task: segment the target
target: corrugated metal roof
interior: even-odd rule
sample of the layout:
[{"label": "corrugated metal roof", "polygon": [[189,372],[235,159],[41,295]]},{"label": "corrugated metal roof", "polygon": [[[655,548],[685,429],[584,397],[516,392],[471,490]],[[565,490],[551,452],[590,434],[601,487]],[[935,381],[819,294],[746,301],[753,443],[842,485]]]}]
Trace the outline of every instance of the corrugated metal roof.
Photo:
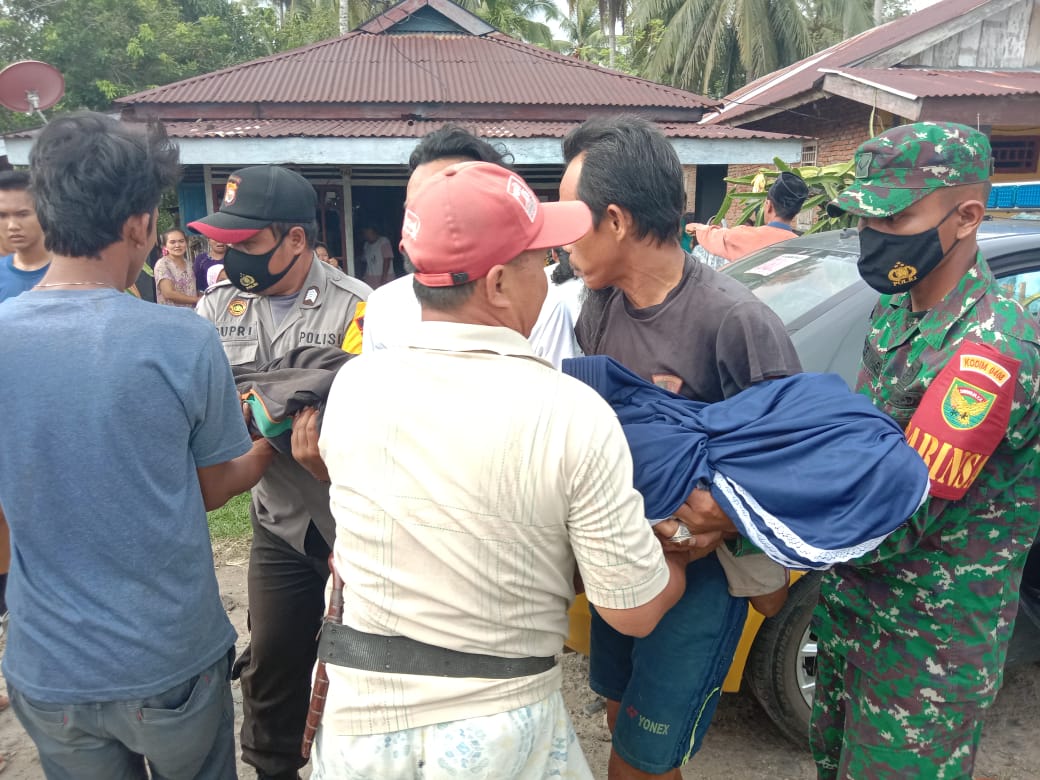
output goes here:
[{"label": "corrugated metal roof", "polygon": [[848,67],[913,38],[925,32],[988,4],[992,0],[944,0],[915,13],[861,33],[787,67],[762,77],[727,95],[723,100],[724,106],[719,113],[706,119],[706,123],[735,123],[741,117],[763,107],[773,106],[818,88],[823,76],[822,69],[836,69]]},{"label": "corrugated metal roof", "polygon": [[414,34],[398,35],[354,31],[341,37],[121,98],[117,102],[125,106],[144,104],[253,103],[354,104],[417,103],[609,106],[622,108],[657,107],[704,109],[718,104],[696,94],[640,79],[523,43],[497,32],[486,36]]},{"label": "corrugated metal roof", "polygon": [[[279,119],[269,120],[237,119],[193,121],[164,121],[168,134],[174,139],[203,138],[274,138],[297,137],[332,138],[419,138],[442,125],[443,121],[403,120],[299,120]],[[512,120],[496,120],[482,121],[464,120],[459,123],[479,136],[486,138],[563,138],[569,131],[578,126],[579,122],[547,122]],[[709,126],[689,123],[656,123],[666,136],[676,138],[784,140],[797,136],[719,126]]]},{"label": "corrugated metal roof", "polygon": [[1034,71],[937,70],[933,69],[891,68],[884,69],[867,68],[840,68],[823,72],[837,74],[868,85],[876,86],[887,91],[898,92],[912,98],[961,97],[973,96],[996,97],[1040,94],[1040,72]]}]

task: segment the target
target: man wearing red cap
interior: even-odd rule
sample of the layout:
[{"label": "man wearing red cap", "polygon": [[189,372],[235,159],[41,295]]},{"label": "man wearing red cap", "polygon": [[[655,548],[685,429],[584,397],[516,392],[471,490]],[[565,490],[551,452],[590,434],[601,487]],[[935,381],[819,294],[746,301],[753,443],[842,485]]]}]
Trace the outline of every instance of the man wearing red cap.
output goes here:
[{"label": "man wearing red cap", "polygon": [[[642,500],[633,489],[631,458],[615,416],[600,398],[535,355],[527,339],[546,294],[545,249],[574,241],[590,229],[591,215],[583,203],[543,204],[520,177],[494,164],[473,162],[450,166],[410,192],[400,246],[416,269],[414,286],[424,320],[411,332],[407,348],[366,353],[342,367],[329,398],[318,444],[333,486],[330,493],[336,523],[335,568],[349,587],[341,625],[325,624],[319,649],[331,682],[316,746],[313,777],[423,778],[591,778],[561,696],[561,675],[555,661],[566,634],[576,566],[599,613],[620,632],[645,635],[684,590],[683,565],[666,559],[644,516]],[[361,420],[353,411],[358,394],[370,401]]]},{"label": "man wearing red cap", "polygon": [[[248,581],[251,642],[234,667],[241,677],[244,715],[241,740],[244,761],[256,768],[259,779],[294,780],[304,760],[299,753],[310,695],[310,683],[335,525],[328,506],[328,486],[315,479],[287,454],[279,454],[253,491],[250,515],[253,529]],[[197,312],[215,323],[225,351],[234,369],[255,369],[301,346],[340,346],[370,288],[315,257],[317,196],[313,187],[298,173],[276,166],[252,166],[231,174],[219,212],[188,225],[211,239],[228,244],[223,260],[227,280],[210,287],[199,302]]]}]

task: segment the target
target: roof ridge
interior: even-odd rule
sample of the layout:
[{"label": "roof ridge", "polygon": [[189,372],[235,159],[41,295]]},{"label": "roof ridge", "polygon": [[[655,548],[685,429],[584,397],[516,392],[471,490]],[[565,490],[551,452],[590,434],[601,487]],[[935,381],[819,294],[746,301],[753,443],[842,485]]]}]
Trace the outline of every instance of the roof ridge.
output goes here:
[{"label": "roof ridge", "polygon": [[496,30],[495,32],[481,37],[491,41],[523,50],[531,54],[566,65],[622,78],[628,81],[647,85],[671,94],[694,98],[702,102],[705,107],[718,106],[720,102],[703,95],[664,84],[582,60],[576,57],[559,53],[518,39]]},{"label": "roof ridge", "polygon": [[[375,34],[384,34],[393,27],[405,21],[423,8],[429,8],[462,29],[468,34],[479,37],[498,30],[486,20],[453,0],[397,0],[399,1],[359,25],[354,29]],[[403,11],[404,17],[394,19],[394,13],[403,6],[412,6]],[[478,33],[481,27],[486,27],[490,29]]]}]

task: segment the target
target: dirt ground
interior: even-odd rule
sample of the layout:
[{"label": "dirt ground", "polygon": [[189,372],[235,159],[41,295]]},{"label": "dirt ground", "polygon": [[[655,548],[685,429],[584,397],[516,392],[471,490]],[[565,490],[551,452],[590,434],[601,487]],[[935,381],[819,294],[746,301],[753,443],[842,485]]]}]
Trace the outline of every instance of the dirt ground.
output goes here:
[{"label": "dirt ground", "polygon": [[[805,750],[791,744],[778,733],[750,696],[744,693],[724,696],[701,751],[684,769],[683,777],[690,780],[809,780],[815,777],[812,761]],[[997,780],[1039,780],[1040,768],[1040,665],[1032,665],[1008,671],[1004,688],[988,717],[976,769],[976,777]],[[587,659],[571,653],[563,658],[564,692],[576,729],[596,778],[606,778],[609,738],[601,705],[587,686]],[[246,547],[241,543],[217,546],[217,575],[226,608],[240,635],[240,647],[245,641],[246,600]],[[8,759],[2,780],[37,780],[43,777],[35,749],[10,709],[0,714],[0,750]],[[239,765],[239,774],[244,780],[256,777],[247,766]],[[241,695],[236,683],[233,693],[240,718]]]}]

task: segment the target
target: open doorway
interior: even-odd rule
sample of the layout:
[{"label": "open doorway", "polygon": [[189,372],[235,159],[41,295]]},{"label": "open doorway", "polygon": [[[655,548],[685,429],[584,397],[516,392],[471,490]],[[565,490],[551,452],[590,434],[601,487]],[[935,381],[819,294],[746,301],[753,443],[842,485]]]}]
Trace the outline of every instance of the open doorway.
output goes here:
[{"label": "open doorway", "polygon": [[[398,248],[400,242],[406,190],[404,186],[366,186],[351,187],[353,214],[353,223],[355,271],[359,270],[360,260],[364,258],[365,238],[365,228],[371,228],[377,236],[387,238],[393,253],[392,266],[388,281],[404,274],[403,260]],[[367,268],[367,281],[371,284],[380,282],[381,268]]]}]

